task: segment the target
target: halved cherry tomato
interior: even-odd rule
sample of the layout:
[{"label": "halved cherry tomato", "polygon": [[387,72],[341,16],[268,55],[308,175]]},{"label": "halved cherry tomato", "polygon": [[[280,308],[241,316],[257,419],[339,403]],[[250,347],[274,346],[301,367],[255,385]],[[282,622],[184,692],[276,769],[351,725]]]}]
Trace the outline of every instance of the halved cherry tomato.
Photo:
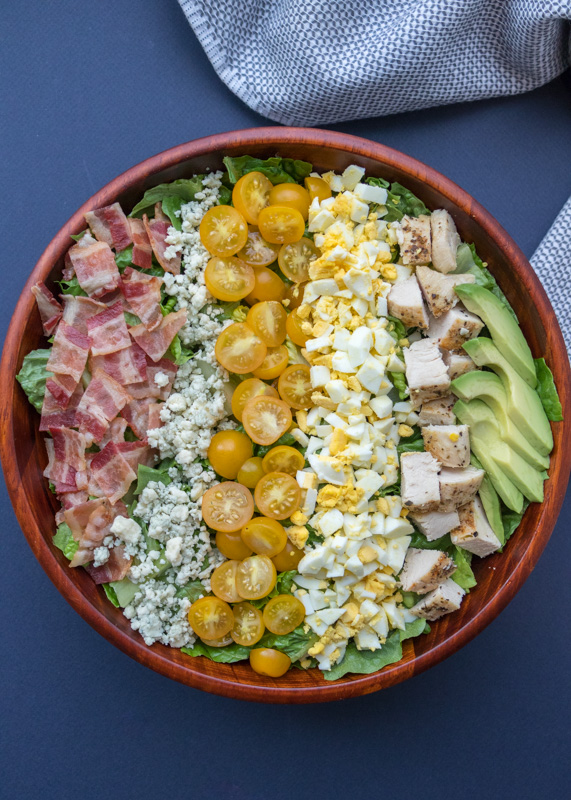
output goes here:
[{"label": "halved cherry tomato", "polygon": [[285,547],[287,540],[287,535],[285,529],[277,520],[260,516],[252,518],[244,527],[241,532],[242,538],[246,545],[252,549],[256,554],[265,555],[271,558],[279,553]]},{"label": "halved cherry tomato", "polygon": [[255,283],[254,271],[252,267],[235,257],[225,258],[214,257],[209,260],[204,272],[205,285],[208,290],[215,298],[230,302],[241,300],[253,290]]},{"label": "halved cherry tomato", "polygon": [[189,609],[188,616],[189,624],[199,638],[207,640],[216,640],[227,635],[233,629],[234,619],[231,607],[225,602],[217,597],[208,596],[196,600]]},{"label": "halved cherry tomato", "polygon": [[226,481],[212,487],[205,492],[202,499],[202,516],[206,525],[216,531],[232,532],[241,529],[251,519],[254,509],[254,505],[251,492],[241,484],[234,482]]},{"label": "halved cherry tomato", "polygon": [[278,383],[278,390],[280,397],[292,407],[296,409],[302,409],[309,408],[312,404],[311,396],[313,391],[310,379],[310,367],[305,364],[295,364],[288,367],[280,376]]},{"label": "halved cherry tomato", "polygon": [[307,220],[310,201],[310,196],[308,190],[297,184],[293,183],[284,183],[273,186],[269,196],[269,204],[272,206],[279,206],[293,208],[297,210],[301,213],[304,220]]},{"label": "halved cherry tomato", "polygon": [[297,241],[302,237],[305,229],[305,224],[303,216],[299,210],[285,206],[269,206],[261,210],[258,219],[258,226],[263,237],[269,242],[282,244]]},{"label": "halved cherry tomato", "polygon": [[271,347],[276,347],[284,341],[286,336],[286,329],[285,325],[286,321],[287,313],[281,302],[275,301],[265,301],[254,304],[250,309],[247,316],[247,323],[255,332],[264,343]]},{"label": "halved cherry tomato", "polygon": [[262,395],[251,398],[245,405],[242,416],[242,420],[245,430],[253,441],[258,444],[267,445],[272,444],[280,438],[290,427],[292,420],[291,410],[285,402],[277,398]]},{"label": "halved cherry tomato", "polygon": [[256,648],[250,651],[249,661],[252,668],[257,674],[275,678],[283,676],[287,671],[291,665],[291,659],[286,654],[271,648]]},{"label": "halved cherry tomato", "polygon": [[241,423],[243,410],[246,404],[252,397],[264,395],[278,398],[278,393],[274,388],[257,378],[248,378],[239,384],[234,391],[231,400],[232,413]]},{"label": "halved cherry tomato", "polygon": [[298,564],[304,556],[304,551],[295,547],[289,540],[282,551],[274,556],[272,560],[276,568],[277,572],[283,572],[297,569]]},{"label": "halved cherry tomato", "polygon": [[301,347],[305,346],[309,336],[303,332],[302,327],[303,322],[296,312],[296,309],[287,315],[286,324],[286,332],[288,337],[297,345]]},{"label": "halved cherry tomato", "polygon": [[265,474],[262,465],[262,459],[259,457],[253,457],[244,462],[237,475],[237,481],[251,489],[255,488],[256,485],[260,478]]},{"label": "halved cherry tomato", "polygon": [[232,643],[233,640],[230,634],[226,634],[226,635],[217,639],[211,640],[201,639],[202,642],[210,647],[219,648],[224,647]]},{"label": "halved cherry tomato", "polygon": [[263,613],[263,620],[266,627],[271,632],[277,635],[284,635],[292,631],[301,624],[305,616],[305,608],[299,599],[290,594],[282,594],[275,597],[270,600],[265,607]]},{"label": "halved cherry tomato", "polygon": [[216,546],[221,553],[228,559],[242,560],[252,554],[252,550],[246,546],[241,536],[241,531],[227,532],[217,531],[215,540]]},{"label": "halved cherry tomato", "polygon": [[259,599],[264,597],[272,591],[276,581],[276,570],[271,560],[266,555],[254,555],[243,560],[237,569],[236,585],[241,596],[245,599]]},{"label": "halved cherry tomato", "polygon": [[254,495],[256,505],[263,515],[278,520],[287,519],[299,507],[301,496],[301,490],[296,480],[286,473],[272,472],[266,474],[257,484]]},{"label": "halved cherry tomato", "polygon": [[322,178],[309,176],[304,179],[305,186],[309,193],[310,197],[310,201],[312,201],[317,197],[320,203],[324,200],[332,196],[332,191],[328,184]]},{"label": "halved cherry tomato", "polygon": [[286,287],[284,283],[277,273],[266,267],[262,267],[255,270],[255,283],[254,288],[250,294],[244,299],[251,305],[256,302],[263,301],[280,301],[285,297]]},{"label": "halved cherry tomato", "polygon": [[235,479],[241,466],[245,461],[253,456],[253,449],[252,442],[246,434],[233,430],[226,430],[216,433],[212,438],[207,453],[207,457],[215,472],[223,477],[231,480]]},{"label": "halved cherry tomato", "polygon": [[309,280],[309,269],[311,262],[315,260],[320,254],[318,249],[311,239],[304,237],[298,241],[282,245],[278,257],[278,261],[280,268],[287,278],[297,283],[305,282]]},{"label": "halved cherry tomato", "polygon": [[229,603],[239,602],[241,598],[236,587],[236,580],[237,568],[241,562],[238,560],[229,560],[224,562],[215,569],[211,576],[211,589],[214,595]]},{"label": "halved cherry tomato", "polygon": [[234,207],[226,205],[219,205],[211,208],[206,212],[200,224],[199,233],[202,244],[213,255],[223,258],[227,258],[234,255],[246,245],[248,230],[246,220]]},{"label": "halved cherry tomato", "polygon": [[250,227],[246,244],[238,253],[238,257],[247,264],[254,268],[264,267],[273,263],[277,258],[280,249],[280,245],[270,243],[264,240],[259,231],[254,228]]},{"label": "halved cherry tomato", "polygon": [[287,348],[282,344],[277,347],[269,347],[267,353],[266,357],[262,363],[257,369],[253,371],[254,376],[264,380],[274,380],[284,371],[288,364],[289,360],[289,354]]},{"label": "halved cherry tomato", "polygon": [[259,172],[254,171],[245,174],[238,181],[234,187],[232,193],[232,201],[234,206],[251,225],[258,225],[258,216],[261,210],[269,204],[269,196],[272,189],[272,184],[266,176]]},{"label": "halved cherry tomato", "polygon": [[284,299],[284,305],[285,301],[289,301],[287,304],[287,308],[290,312],[298,307],[302,304],[305,287],[305,283],[298,284],[294,283],[287,286]]},{"label": "halved cherry tomato", "polygon": [[246,323],[235,323],[224,329],[219,335],[215,347],[215,354],[218,361],[228,371],[240,374],[249,373],[261,365],[267,353],[267,346]]},{"label": "halved cherry tomato", "polygon": [[305,462],[304,455],[293,447],[285,445],[278,445],[267,452],[263,459],[262,465],[265,473],[274,472],[283,472],[295,476],[298,470],[303,469]]},{"label": "halved cherry tomato", "polygon": [[234,621],[234,625],[231,633],[231,637],[237,644],[245,646],[251,646],[257,643],[261,638],[265,630],[261,611],[255,608],[251,603],[244,601],[233,606]]}]

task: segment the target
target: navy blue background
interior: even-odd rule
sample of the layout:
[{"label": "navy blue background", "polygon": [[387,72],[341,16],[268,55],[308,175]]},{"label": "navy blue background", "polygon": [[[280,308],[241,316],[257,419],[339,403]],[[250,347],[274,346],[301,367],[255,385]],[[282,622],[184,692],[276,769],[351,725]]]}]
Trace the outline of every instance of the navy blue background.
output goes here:
[{"label": "navy blue background", "polygon": [[[277,707],[247,704],[212,696],[178,685],[141,667],[103,640],[66,604],[30,553],[2,486],[0,613],[3,645],[0,660],[1,735],[0,792],[5,798],[83,799],[103,797],[219,797],[225,800],[254,800],[354,796],[370,797],[542,798],[566,795],[568,749],[570,561],[570,497],[540,564],[511,605],[482,635],[446,662],[410,682],[375,695],[325,706]],[[0,330],[3,335],[22,284],[50,238],[87,197],[124,169],[165,148],[207,134],[267,123],[233,96],[217,78],[174,0],[74,0],[22,0],[2,5],[1,59]],[[338,129],[383,142],[429,163],[475,195],[530,256],[571,191],[571,94],[561,79],[528,95],[339,125]]]}]

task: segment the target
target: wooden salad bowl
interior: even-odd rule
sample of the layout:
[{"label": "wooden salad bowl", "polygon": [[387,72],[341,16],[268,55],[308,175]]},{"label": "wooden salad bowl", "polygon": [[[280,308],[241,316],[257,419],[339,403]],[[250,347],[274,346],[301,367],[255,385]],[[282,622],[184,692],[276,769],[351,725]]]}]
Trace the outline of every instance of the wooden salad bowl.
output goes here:
[{"label": "wooden salad bowl", "polygon": [[[182,683],[220,695],[263,702],[298,703],[335,700],[370,693],[405,680],[438,663],[472,639],[502,611],[532,571],[551,534],[564,499],[571,466],[571,420],[571,372],[564,342],[554,311],[539,280],[519,248],[495,220],[477,201],[441,174],[418,161],[386,146],[353,136],[316,129],[267,127],[215,135],[185,143],[148,159],[118,176],[88,200],[56,235],[35,266],[17,304],[7,335],[0,370],[0,452],[9,493],[19,522],[31,548],[53,583],[77,612],[104,637],[145,666]],[[57,503],[42,475],[47,459],[42,436],[38,431],[39,417],[15,380],[25,354],[45,344],[31,286],[41,279],[51,286],[61,272],[65,253],[72,242],[69,237],[85,227],[83,212],[118,201],[129,211],[148,187],[222,166],[222,156],[248,154],[264,158],[279,155],[311,161],[316,169],[341,171],[352,162],[365,167],[368,174],[399,181],[420,197],[429,208],[447,208],[454,218],[463,241],[474,242],[480,256],[484,259],[519,316],[522,329],[535,357],[544,356],[554,374],[564,413],[564,421],[552,425],[555,443],[543,504],[532,503],[504,552],[474,562],[478,586],[465,598],[460,609],[432,624],[431,633],[403,643],[403,659],[374,674],[347,676],[335,682],[326,682],[318,670],[292,670],[278,680],[256,675],[245,662],[234,665],[219,664],[158,644],[147,647],[119,609],[114,608],[84,569],[71,569],[62,553],[52,543]]]}]

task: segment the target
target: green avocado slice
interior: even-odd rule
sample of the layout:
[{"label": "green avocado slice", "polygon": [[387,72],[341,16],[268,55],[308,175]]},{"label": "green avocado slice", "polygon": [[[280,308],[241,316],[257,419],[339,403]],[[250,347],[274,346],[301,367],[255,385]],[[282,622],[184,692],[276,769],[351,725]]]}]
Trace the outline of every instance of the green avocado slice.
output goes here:
[{"label": "green avocado slice", "polygon": [[480,316],[484,321],[490,332],[493,341],[509,363],[531,388],[535,388],[537,384],[537,377],[532,354],[519,325],[507,308],[493,293],[481,286],[475,284],[463,284],[455,287],[456,292],[468,310]]},{"label": "green avocado slice", "polygon": [[[499,496],[493,486],[493,485],[487,473],[483,479],[478,493],[483,506],[486,516],[491,527],[503,546],[505,540],[505,533],[503,523]],[[471,463],[475,468],[483,469],[482,465],[476,457],[472,453],[471,458]]]}]

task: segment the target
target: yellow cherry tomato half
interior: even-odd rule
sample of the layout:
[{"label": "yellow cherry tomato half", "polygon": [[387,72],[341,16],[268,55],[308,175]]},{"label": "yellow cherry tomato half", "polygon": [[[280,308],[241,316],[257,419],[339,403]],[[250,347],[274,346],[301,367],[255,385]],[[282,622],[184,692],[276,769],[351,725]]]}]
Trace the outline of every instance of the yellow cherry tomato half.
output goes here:
[{"label": "yellow cherry tomato half", "polygon": [[271,558],[274,564],[278,573],[297,569],[299,563],[304,555],[304,551],[296,547],[288,540],[283,550]]},{"label": "yellow cherry tomato half", "polygon": [[277,520],[261,516],[252,518],[244,527],[240,533],[244,542],[253,552],[259,555],[265,555],[271,558],[283,550],[287,541],[287,535],[285,529]]},{"label": "yellow cherry tomato half", "polygon": [[296,480],[286,473],[272,472],[266,474],[257,484],[254,495],[256,506],[263,515],[278,520],[287,519],[299,507],[301,496],[301,490]]},{"label": "yellow cherry tomato half", "polygon": [[216,534],[215,542],[218,549],[226,558],[239,561],[251,555],[253,551],[246,546],[241,536],[241,531],[225,532],[219,530]]},{"label": "yellow cherry tomato half", "polygon": [[242,422],[247,433],[255,443],[263,445],[274,444],[288,429],[292,422],[292,414],[288,405],[282,400],[269,396],[264,395],[251,398],[244,407],[242,417]]},{"label": "yellow cherry tomato half", "polygon": [[230,633],[234,624],[234,619],[231,607],[224,601],[217,597],[208,596],[196,600],[189,609],[188,618],[190,626],[199,638],[207,640],[215,640],[223,637]]},{"label": "yellow cherry tomato half", "polygon": [[202,516],[206,525],[216,531],[230,532],[240,530],[253,517],[254,505],[252,495],[249,489],[238,483],[226,481],[212,487],[205,492],[202,499]]},{"label": "yellow cherry tomato half", "polygon": [[288,337],[297,345],[301,347],[305,346],[309,336],[303,332],[302,327],[303,321],[294,310],[288,314],[286,321],[286,332]]},{"label": "yellow cherry tomato half", "polygon": [[261,235],[269,242],[282,244],[296,241],[302,238],[305,228],[305,224],[303,216],[299,210],[285,206],[269,206],[261,210],[258,219],[258,223]]},{"label": "yellow cherry tomato half", "polygon": [[251,304],[261,301],[280,301],[284,298],[286,290],[286,286],[280,277],[272,270],[266,267],[262,267],[255,270],[255,282],[254,289],[245,299],[247,303]]},{"label": "yellow cherry tomato half", "polygon": [[277,575],[274,564],[266,555],[253,555],[243,560],[237,568],[236,585],[241,597],[248,600],[257,599],[261,599],[271,592],[275,584]]},{"label": "yellow cherry tomato half", "polygon": [[199,233],[202,244],[213,255],[223,258],[227,258],[234,255],[245,246],[248,234],[248,228],[245,218],[233,206],[219,205],[211,208],[206,212],[200,224]]},{"label": "yellow cherry tomato half", "polygon": [[261,638],[265,630],[263,620],[262,613],[246,600],[233,606],[234,624],[231,634],[233,641],[240,645],[247,646],[251,646],[257,643]]},{"label": "yellow cherry tomato half", "polygon": [[269,179],[262,173],[254,171],[242,176],[235,185],[232,192],[232,201],[234,206],[251,225],[257,225],[259,212],[269,204],[269,197],[273,186]]},{"label": "yellow cherry tomato half", "polygon": [[275,678],[283,676],[288,670],[291,665],[291,659],[286,654],[274,649],[268,648],[256,648],[251,650],[249,658],[251,666],[254,672],[261,675]]},{"label": "yellow cherry tomato half", "polygon": [[237,475],[237,481],[248,488],[253,489],[259,480],[265,473],[262,464],[262,458],[258,457],[252,457],[243,463]]},{"label": "yellow cherry tomato half", "polygon": [[305,461],[303,454],[298,450],[293,447],[286,445],[278,445],[267,452],[263,459],[262,465],[265,473],[274,472],[283,472],[295,476],[298,470],[304,469]]},{"label": "yellow cherry tomato half", "polygon": [[297,598],[290,594],[281,594],[271,599],[264,608],[263,613],[263,620],[266,627],[271,632],[277,635],[284,635],[292,631],[301,624],[305,616],[305,607]]},{"label": "yellow cherry tomato half", "polygon": [[312,261],[319,257],[319,250],[311,239],[303,237],[299,241],[282,245],[278,255],[278,264],[285,276],[296,283],[301,283],[309,280],[309,268]]},{"label": "yellow cherry tomato half", "polygon": [[207,457],[215,472],[223,477],[231,480],[235,479],[241,466],[245,461],[253,456],[253,449],[252,442],[246,434],[235,430],[226,430],[216,433],[212,438],[207,453]]},{"label": "yellow cherry tomato half", "polygon": [[214,595],[228,603],[239,602],[241,598],[236,587],[236,580],[237,568],[241,562],[238,560],[229,560],[224,562],[215,569],[211,576],[211,589]]},{"label": "yellow cherry tomato half", "polygon": [[275,301],[264,301],[254,304],[250,309],[247,316],[247,323],[255,332],[264,343],[270,347],[276,347],[284,342],[286,335],[286,323],[287,313],[281,302]]},{"label": "yellow cherry tomato half", "polygon": [[309,176],[304,179],[305,187],[309,194],[311,203],[317,196],[320,203],[324,200],[332,196],[332,192],[329,186],[322,178]]},{"label": "yellow cherry tomato half", "polygon": [[313,390],[311,385],[310,376],[310,367],[305,364],[295,364],[290,366],[280,375],[278,383],[278,390],[280,397],[294,409],[304,409],[308,408],[313,404],[311,398]]},{"label": "yellow cherry tomato half", "polygon": [[267,353],[267,346],[246,323],[235,323],[224,329],[219,335],[215,347],[215,354],[218,361],[228,371],[240,374],[251,372],[261,365]]},{"label": "yellow cherry tomato half", "polygon": [[273,187],[269,196],[269,202],[270,206],[279,206],[293,208],[300,212],[304,220],[307,220],[310,202],[310,196],[307,189],[295,183],[283,183]]},{"label": "yellow cherry tomato half", "polygon": [[257,369],[253,371],[254,376],[264,380],[273,380],[278,377],[287,367],[289,360],[289,354],[287,348],[283,345],[276,347],[269,347],[267,353],[266,357],[262,363]]},{"label": "yellow cherry tomato half", "polygon": [[227,258],[211,257],[205,269],[204,276],[206,287],[213,297],[224,301],[233,302],[243,299],[253,290],[255,283],[254,271],[252,267],[235,257]]},{"label": "yellow cherry tomato half", "polygon": [[264,240],[259,231],[254,228],[250,227],[248,233],[246,245],[239,251],[238,256],[243,262],[254,268],[258,268],[267,266],[273,263],[277,259],[280,248],[280,244],[273,244]]},{"label": "yellow cherry tomato half", "polygon": [[202,642],[210,647],[218,648],[227,646],[227,645],[231,644],[233,640],[230,634],[224,636],[213,640],[201,639]]},{"label": "yellow cherry tomato half", "polygon": [[297,308],[302,304],[305,287],[306,283],[297,284],[295,283],[287,286],[284,299],[284,304],[290,312]]},{"label": "yellow cherry tomato half", "polygon": [[241,422],[243,410],[246,404],[252,397],[264,395],[271,396],[277,398],[278,394],[275,389],[258,378],[249,378],[239,383],[234,391],[231,400],[231,406],[233,415]]}]

